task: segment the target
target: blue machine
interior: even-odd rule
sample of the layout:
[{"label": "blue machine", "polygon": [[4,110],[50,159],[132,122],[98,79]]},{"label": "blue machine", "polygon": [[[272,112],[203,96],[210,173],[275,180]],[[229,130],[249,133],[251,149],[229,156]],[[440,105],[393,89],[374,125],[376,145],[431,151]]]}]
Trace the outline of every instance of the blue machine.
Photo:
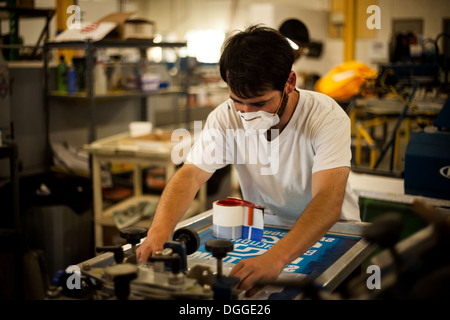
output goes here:
[{"label": "blue machine", "polygon": [[450,97],[444,105],[434,123],[437,128],[436,132],[426,132],[424,131],[412,132],[406,151],[405,158],[405,162],[404,185],[406,194],[419,195],[435,198],[450,200]]}]

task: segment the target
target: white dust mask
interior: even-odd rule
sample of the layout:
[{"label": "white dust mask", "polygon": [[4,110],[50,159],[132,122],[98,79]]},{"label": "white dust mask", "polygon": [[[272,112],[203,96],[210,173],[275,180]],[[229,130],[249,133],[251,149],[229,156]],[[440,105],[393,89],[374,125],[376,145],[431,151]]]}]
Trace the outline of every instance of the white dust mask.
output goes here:
[{"label": "white dust mask", "polygon": [[248,112],[244,113],[237,111],[238,115],[241,117],[244,128],[248,133],[258,133],[265,132],[275,125],[279,123],[280,119],[278,115],[279,114],[275,114],[260,110],[256,112]]},{"label": "white dust mask", "polygon": [[[245,129],[247,134],[256,133],[264,133],[272,127],[276,125],[280,122],[280,118],[279,114],[281,114],[284,112],[285,104],[283,104],[284,99],[285,95],[285,90],[284,90],[279,104],[277,109],[275,113],[270,113],[262,110],[255,112],[248,112],[244,113],[237,111],[238,115],[241,117],[243,125]],[[283,105],[283,107],[281,109],[279,108]]]}]

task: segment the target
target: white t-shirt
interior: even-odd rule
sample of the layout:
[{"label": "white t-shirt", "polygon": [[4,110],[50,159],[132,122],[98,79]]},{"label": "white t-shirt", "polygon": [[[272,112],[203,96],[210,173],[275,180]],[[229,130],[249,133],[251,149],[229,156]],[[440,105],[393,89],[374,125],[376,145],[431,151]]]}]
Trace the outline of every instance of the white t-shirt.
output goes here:
[{"label": "white t-shirt", "polygon": [[[187,163],[191,163],[205,171],[212,173],[228,164],[234,164],[239,178],[243,198],[265,208],[265,216],[271,215],[276,224],[293,225],[312,199],[311,182],[312,174],[318,171],[351,165],[351,147],[350,120],[344,111],[332,98],[320,93],[300,89],[299,100],[292,117],[284,129],[276,138],[269,142],[264,135],[245,135],[241,119],[230,101],[223,102],[209,114],[204,128],[187,156]],[[353,193],[348,181],[341,213],[341,220],[351,221],[361,221],[357,197]]]}]

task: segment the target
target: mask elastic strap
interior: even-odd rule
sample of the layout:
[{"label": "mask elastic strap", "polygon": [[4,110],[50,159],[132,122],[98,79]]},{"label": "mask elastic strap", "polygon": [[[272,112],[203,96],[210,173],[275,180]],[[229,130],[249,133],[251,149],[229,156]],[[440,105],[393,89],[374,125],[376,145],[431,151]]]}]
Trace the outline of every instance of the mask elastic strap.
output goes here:
[{"label": "mask elastic strap", "polygon": [[286,84],[283,90],[283,93],[279,104],[276,111],[273,115],[273,116],[277,115],[280,108],[282,104],[285,93],[286,89],[285,91],[286,86]]}]

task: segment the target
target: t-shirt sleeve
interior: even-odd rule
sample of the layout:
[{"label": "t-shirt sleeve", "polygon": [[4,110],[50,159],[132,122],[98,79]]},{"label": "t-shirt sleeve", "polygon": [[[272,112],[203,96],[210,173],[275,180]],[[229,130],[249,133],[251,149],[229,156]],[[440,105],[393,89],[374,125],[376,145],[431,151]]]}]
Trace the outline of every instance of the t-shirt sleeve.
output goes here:
[{"label": "t-shirt sleeve", "polygon": [[346,115],[340,115],[336,118],[331,116],[327,117],[314,133],[313,145],[315,153],[313,163],[312,173],[319,171],[345,166],[351,166],[351,156],[352,158],[351,147],[350,120]]}]

